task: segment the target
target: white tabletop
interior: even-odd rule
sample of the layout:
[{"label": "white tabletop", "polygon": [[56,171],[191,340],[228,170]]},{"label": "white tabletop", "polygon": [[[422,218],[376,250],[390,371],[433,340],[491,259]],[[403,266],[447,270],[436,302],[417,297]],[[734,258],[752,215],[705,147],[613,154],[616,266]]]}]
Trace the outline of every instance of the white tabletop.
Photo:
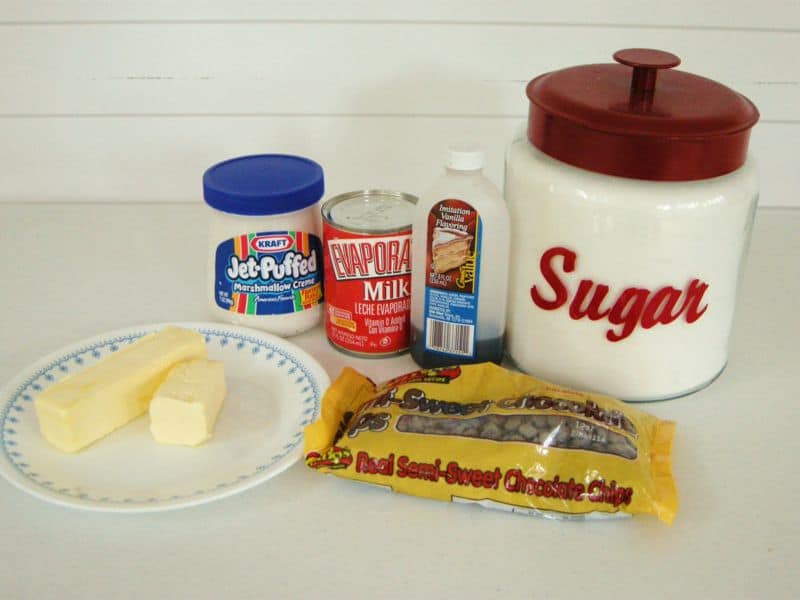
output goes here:
[{"label": "white tabletop", "polygon": [[[172,512],[126,515],[83,512],[45,503],[0,480],[0,595],[4,598],[437,598],[800,598],[800,539],[797,414],[800,354],[800,234],[800,210],[759,210],[737,313],[728,368],[712,386],[686,398],[644,406],[658,416],[678,421],[674,466],[682,506],[672,528],[650,517],[587,523],[546,520],[404,496],[312,472],[300,463],[279,477],[239,495],[209,504]],[[74,341],[123,326],[168,321],[207,320],[205,288],[205,209],[199,205],[11,205],[0,205],[0,316],[0,384],[45,354]],[[380,360],[356,360],[331,348],[318,328],[292,340],[316,356],[333,378],[348,363],[378,381],[413,369],[409,356]]]}]

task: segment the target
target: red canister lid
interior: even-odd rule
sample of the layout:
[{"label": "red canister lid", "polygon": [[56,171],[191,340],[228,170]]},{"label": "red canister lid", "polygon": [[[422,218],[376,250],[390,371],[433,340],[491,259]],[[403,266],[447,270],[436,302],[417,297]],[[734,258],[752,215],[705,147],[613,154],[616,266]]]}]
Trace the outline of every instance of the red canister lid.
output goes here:
[{"label": "red canister lid", "polygon": [[526,90],[530,102],[528,138],[541,151],[559,160],[591,171],[623,177],[651,180],[682,181],[712,178],[734,171],[745,162],[750,132],[759,117],[756,107],[744,96],[719,83],[697,75],[671,69],[681,63],[679,58],[667,52],[649,49],[625,49],[613,54],[617,63],[582,65],[544,74],[530,81]]}]

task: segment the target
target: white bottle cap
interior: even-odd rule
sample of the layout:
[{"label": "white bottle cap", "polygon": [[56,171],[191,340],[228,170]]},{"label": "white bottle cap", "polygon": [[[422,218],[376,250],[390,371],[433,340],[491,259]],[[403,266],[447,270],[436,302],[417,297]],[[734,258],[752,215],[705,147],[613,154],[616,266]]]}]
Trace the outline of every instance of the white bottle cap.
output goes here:
[{"label": "white bottle cap", "polygon": [[453,170],[466,171],[479,170],[483,168],[485,159],[483,150],[477,145],[473,144],[459,144],[450,146],[447,154],[446,167]]}]

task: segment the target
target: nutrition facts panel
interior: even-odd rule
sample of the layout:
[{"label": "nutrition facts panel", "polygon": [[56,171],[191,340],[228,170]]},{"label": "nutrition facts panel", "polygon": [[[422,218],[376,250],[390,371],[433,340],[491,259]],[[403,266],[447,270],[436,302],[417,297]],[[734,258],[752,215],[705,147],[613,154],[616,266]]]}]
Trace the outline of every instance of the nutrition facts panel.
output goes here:
[{"label": "nutrition facts panel", "polygon": [[[758,213],[734,322],[730,360],[724,373],[709,387],[685,398],[641,405],[644,410],[677,423],[673,467],[681,504],[672,527],[647,516],[588,522],[557,521],[507,513],[476,506],[422,499],[315,473],[300,461],[281,475],[247,491],[207,504],[174,511],[140,514],[108,514],[76,510],[44,502],[0,480],[0,596],[10,599],[161,598],[278,598],[282,599],[433,598],[485,599],[756,598],[786,599],[800,597],[800,528],[795,510],[800,491],[797,475],[797,405],[800,317],[796,307],[800,286],[796,265],[800,264],[800,210],[761,209]],[[3,384],[41,357],[70,343],[108,330],[147,323],[208,320],[203,260],[181,260],[179,273],[164,257],[205,256],[205,207],[192,205],[42,205],[0,204],[0,280],[5,283],[0,299],[0,380]],[[386,359],[359,358],[334,350],[320,327],[290,339],[318,359],[332,379],[347,365],[379,382],[415,369],[408,354]],[[118,272],[123,264],[125,276],[109,285],[108,274]],[[76,460],[92,461],[91,453],[75,455]]]}]

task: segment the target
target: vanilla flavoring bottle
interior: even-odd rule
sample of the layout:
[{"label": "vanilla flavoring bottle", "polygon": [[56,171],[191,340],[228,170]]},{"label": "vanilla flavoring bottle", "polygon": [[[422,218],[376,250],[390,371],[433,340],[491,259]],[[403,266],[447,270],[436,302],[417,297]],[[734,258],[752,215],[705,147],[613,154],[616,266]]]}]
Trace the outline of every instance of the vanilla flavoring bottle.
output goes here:
[{"label": "vanilla flavoring bottle", "polygon": [[413,223],[412,268],[411,354],[415,361],[424,368],[490,361],[499,363],[503,358],[509,254],[509,215],[499,189],[483,175],[484,155],[476,146],[450,147],[447,155],[446,172],[418,202]]}]

